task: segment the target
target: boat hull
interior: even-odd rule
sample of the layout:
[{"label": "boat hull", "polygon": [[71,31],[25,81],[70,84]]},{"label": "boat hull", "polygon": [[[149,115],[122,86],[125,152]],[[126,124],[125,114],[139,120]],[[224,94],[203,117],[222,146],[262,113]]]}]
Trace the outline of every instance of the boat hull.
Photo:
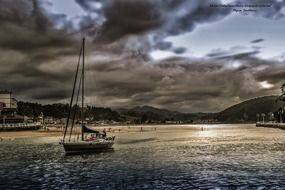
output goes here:
[{"label": "boat hull", "polygon": [[106,151],[112,149],[112,147],[114,143],[113,141],[101,142],[92,142],[85,141],[81,142],[63,142],[62,144],[66,153],[73,153],[90,152],[99,152]]}]

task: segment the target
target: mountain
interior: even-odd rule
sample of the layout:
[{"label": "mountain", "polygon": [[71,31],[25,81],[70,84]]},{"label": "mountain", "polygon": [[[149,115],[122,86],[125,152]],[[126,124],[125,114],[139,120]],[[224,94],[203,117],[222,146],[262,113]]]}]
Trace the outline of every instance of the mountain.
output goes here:
[{"label": "mountain", "polygon": [[120,109],[119,111],[122,116],[125,117],[126,120],[132,120],[136,123],[139,123],[148,121],[152,120],[153,121],[160,121],[171,120],[167,118],[172,118],[173,116],[174,115],[178,113],[179,112],[173,112],[165,109],[161,109],[148,106],[139,106],[129,109]]},{"label": "mountain", "polygon": [[[95,120],[112,120],[124,122],[143,123],[162,123],[166,121],[180,121],[184,123],[189,123],[202,121],[215,120],[222,122],[252,122],[256,121],[256,114],[266,114],[266,120],[268,120],[268,113],[275,113],[275,116],[278,120],[278,114],[276,113],[279,108],[285,106],[285,102],[276,102],[277,96],[267,96],[263,97],[255,98],[232,106],[218,113],[181,113],[181,112],[147,106],[139,106],[129,109],[122,108],[122,109],[113,110],[109,108],[104,108],[87,106],[84,111],[86,116]],[[18,102],[18,114],[33,117],[39,116],[42,111],[45,116],[51,116],[57,118],[66,118],[68,113],[69,108],[69,104],[59,104],[43,105],[36,103]],[[78,111],[76,117],[80,118],[80,114]]]},{"label": "mountain", "polygon": [[158,115],[162,115],[166,117],[172,117],[178,114],[182,114],[180,112],[176,111],[172,111],[165,109],[161,109],[149,106],[138,106],[136,107],[135,107],[129,110],[130,111],[139,112],[146,113],[150,112]]},{"label": "mountain", "polygon": [[176,111],[172,111],[165,109],[161,109],[149,106],[139,106],[129,109],[120,109],[119,112],[123,115],[127,117],[134,117],[141,120],[141,122],[150,121],[155,122],[160,121],[158,122],[171,121],[181,121],[190,123],[194,121],[195,120],[205,120],[212,119],[218,114],[212,113],[183,113]]},{"label": "mountain", "polygon": [[285,103],[280,101],[276,102],[277,97],[279,96],[266,96],[264,97],[260,97],[248,100],[238,104],[232,106],[222,111],[218,114],[217,119],[222,122],[232,122],[253,121],[251,122],[256,121],[256,114],[262,114],[262,113],[266,114],[266,118],[268,118],[268,113],[273,113],[277,111],[280,107],[284,107]]}]

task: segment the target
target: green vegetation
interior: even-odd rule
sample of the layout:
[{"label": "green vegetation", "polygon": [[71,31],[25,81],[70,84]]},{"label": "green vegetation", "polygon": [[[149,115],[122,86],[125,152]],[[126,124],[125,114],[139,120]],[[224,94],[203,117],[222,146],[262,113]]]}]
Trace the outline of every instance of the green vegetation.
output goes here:
[{"label": "green vegetation", "polygon": [[[277,117],[275,117],[278,122],[283,123],[284,121],[285,115],[284,106],[282,107],[281,105],[280,108],[275,112],[276,116]],[[277,101],[285,102],[285,83],[281,86],[280,91],[281,89],[281,94],[278,98]]]},{"label": "green vegetation", "polygon": [[266,97],[261,97],[242,102],[242,103],[232,106],[226,109],[218,114],[217,119],[222,122],[254,122],[258,120],[262,121],[264,117],[265,122],[266,121],[273,120],[275,119],[271,117],[273,112],[275,118],[277,119],[278,114],[277,113],[279,109],[285,105],[284,102],[277,101],[275,100],[279,97],[275,96],[264,96]]},{"label": "green vegetation", "polygon": [[156,108],[149,106],[138,106],[131,109],[126,110],[128,109],[119,110],[122,116],[126,118],[132,117],[135,118],[134,123],[159,123],[172,122],[193,123],[194,121],[201,120],[208,120],[212,119],[217,115],[214,113],[183,113],[176,111],[171,111],[166,109],[162,109]]},{"label": "green vegetation", "polygon": [[[167,123],[176,122],[187,123],[211,121],[226,122],[230,123],[235,122],[276,121],[280,122],[285,121],[285,113],[284,109],[285,101],[285,84],[283,84],[281,88],[281,96],[269,96],[261,97],[245,101],[239,104],[230,107],[218,113],[183,113],[175,111],[171,111],[166,109],[161,109],[148,106],[138,106],[131,109],[119,109],[115,111],[109,108],[88,106],[84,110],[84,115],[93,121],[106,120],[110,120],[122,122],[137,123],[135,124],[146,123]],[[42,113],[46,116],[50,116],[59,119],[67,117],[69,106],[68,104],[53,104],[43,105],[36,103],[18,102],[18,114],[36,118]],[[72,113],[76,112],[75,118],[80,118],[81,111],[79,107],[73,107]]]},{"label": "green vegetation", "polygon": [[[42,112],[44,116],[48,116],[53,117],[59,119],[63,118],[67,118],[68,113],[69,109],[69,105],[67,104],[54,104],[42,105],[37,103],[19,102],[18,103],[18,114],[27,116],[35,118],[39,116]],[[84,111],[84,115],[95,120],[111,120],[118,121],[120,120],[120,116],[117,112],[112,110],[109,108],[87,106],[87,107]],[[81,113],[80,112],[80,108],[74,106],[72,110],[72,116],[75,110],[76,112],[76,118],[79,118]]]},{"label": "green vegetation", "polygon": [[[119,109],[115,111],[109,108],[95,107],[91,106],[87,106],[84,110],[84,115],[88,118],[95,121],[104,120],[110,120],[124,122],[128,122],[137,124],[146,123],[155,123],[176,122],[191,123],[197,120],[206,120],[214,118],[217,114],[207,113],[182,113],[175,111],[170,111],[165,109],[161,109],[148,106],[136,107],[129,109]],[[36,103],[18,102],[18,114],[28,116],[34,118],[39,117],[42,112],[45,117],[48,116],[53,117],[59,119],[63,118],[67,118],[69,108],[69,104],[53,104],[43,105]],[[72,117],[74,112],[76,112],[75,118],[80,118],[81,113],[81,109],[78,107],[73,107],[72,112]]]}]

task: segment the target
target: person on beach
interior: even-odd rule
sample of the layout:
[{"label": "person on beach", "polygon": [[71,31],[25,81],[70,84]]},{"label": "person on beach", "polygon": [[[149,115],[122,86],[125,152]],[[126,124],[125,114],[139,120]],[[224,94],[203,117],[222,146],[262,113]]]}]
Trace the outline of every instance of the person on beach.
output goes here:
[{"label": "person on beach", "polygon": [[106,133],[106,129],[104,127],[103,133],[103,137],[106,138],[107,134]]}]

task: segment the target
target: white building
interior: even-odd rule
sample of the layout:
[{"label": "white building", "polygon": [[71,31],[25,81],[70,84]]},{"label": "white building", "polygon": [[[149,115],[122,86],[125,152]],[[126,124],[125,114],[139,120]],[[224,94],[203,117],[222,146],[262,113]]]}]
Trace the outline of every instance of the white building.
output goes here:
[{"label": "white building", "polygon": [[0,91],[0,104],[1,104],[0,108],[1,110],[4,109],[16,109],[17,107],[17,101],[14,97],[13,99],[12,92],[8,91]]}]

